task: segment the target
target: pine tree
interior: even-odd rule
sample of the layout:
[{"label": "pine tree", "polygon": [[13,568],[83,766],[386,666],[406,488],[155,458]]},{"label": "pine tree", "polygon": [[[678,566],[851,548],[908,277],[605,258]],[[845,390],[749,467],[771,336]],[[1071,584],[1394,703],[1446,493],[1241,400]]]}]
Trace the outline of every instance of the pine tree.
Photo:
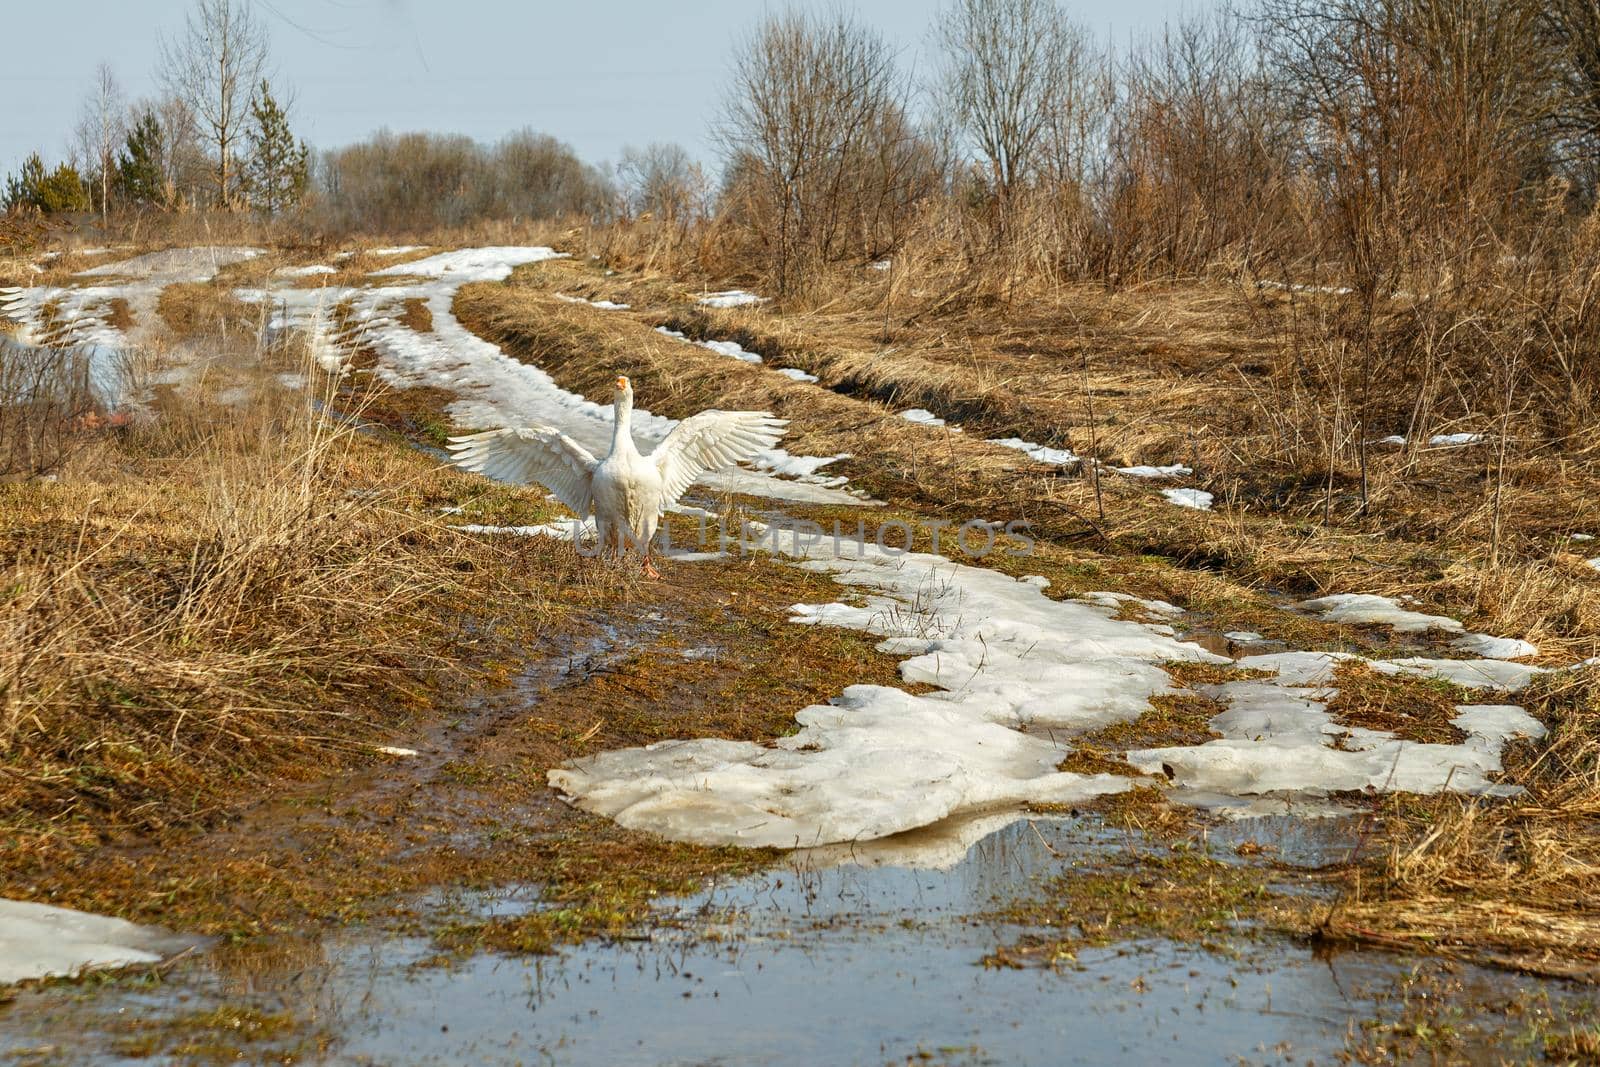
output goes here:
[{"label": "pine tree", "polygon": [[76,168],[66,163],[59,164],[53,171],[47,173],[41,156],[35,151],[24,163],[19,177],[8,177],[4,205],[7,210],[30,208],[45,214],[91,210],[90,196]]},{"label": "pine tree", "polygon": [[126,203],[138,205],[165,205],[169,200],[160,162],[164,155],[165,134],[153,111],[147,110],[127,135],[124,148],[118,155],[114,183],[114,193]]},{"label": "pine tree", "polygon": [[264,79],[251,103],[252,126],[246,132],[250,152],[244,166],[243,181],[245,195],[252,206],[270,216],[299,204],[304,197],[309,181],[309,150],[303,141],[297,143],[288,124],[287,115],[271,94],[268,82]]}]

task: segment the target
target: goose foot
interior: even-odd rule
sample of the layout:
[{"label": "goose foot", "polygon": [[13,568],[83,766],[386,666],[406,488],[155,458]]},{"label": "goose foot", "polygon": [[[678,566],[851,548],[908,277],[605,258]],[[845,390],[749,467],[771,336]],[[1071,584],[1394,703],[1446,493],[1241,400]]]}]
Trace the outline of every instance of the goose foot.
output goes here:
[{"label": "goose foot", "polygon": [[650,578],[657,579],[661,578],[660,574],[653,565],[648,554],[643,557],[642,569],[645,575]]}]

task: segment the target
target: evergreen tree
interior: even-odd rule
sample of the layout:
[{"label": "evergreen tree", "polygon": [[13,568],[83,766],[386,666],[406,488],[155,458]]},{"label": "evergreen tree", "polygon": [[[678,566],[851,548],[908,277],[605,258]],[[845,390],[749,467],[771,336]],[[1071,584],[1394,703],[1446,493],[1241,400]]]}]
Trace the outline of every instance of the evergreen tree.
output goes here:
[{"label": "evergreen tree", "polygon": [[35,151],[24,163],[19,176],[8,177],[4,206],[8,211],[20,208],[30,208],[46,214],[61,212],[87,211],[91,209],[90,196],[76,168],[66,163],[61,164],[53,171],[47,173],[41,155]]},{"label": "evergreen tree", "polygon": [[304,197],[309,181],[309,152],[305,143],[296,141],[289,126],[287,116],[272,95],[267,81],[263,80],[251,103],[252,124],[246,132],[249,154],[244,165],[243,183],[246,196],[251,206],[270,216],[299,204]]},{"label": "evergreen tree", "polygon": [[114,180],[114,193],[126,203],[138,205],[165,205],[168,200],[161,164],[164,154],[165,135],[155,114],[147,110],[126,136],[124,149],[118,155]]}]

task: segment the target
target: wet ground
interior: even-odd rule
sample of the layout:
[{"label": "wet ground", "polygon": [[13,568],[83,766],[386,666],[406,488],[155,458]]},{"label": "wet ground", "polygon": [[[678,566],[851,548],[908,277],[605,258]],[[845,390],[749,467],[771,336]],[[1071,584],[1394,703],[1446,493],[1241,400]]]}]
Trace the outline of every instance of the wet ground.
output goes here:
[{"label": "wet ground", "polygon": [[[1064,816],[1022,818],[986,835],[946,871],[885,865],[936,861],[986,826],[945,827],[841,861],[840,853],[797,853],[766,874],[712,887],[698,896],[661,903],[659,922],[628,939],[586,944],[555,955],[442,954],[430,937],[365,927],[311,939],[213,947],[172,968],[161,981],[125,977],[90,993],[72,985],[23,993],[0,1017],[0,1055],[21,1062],[186,1062],[235,1052],[247,1060],[383,1064],[1060,1063],[1326,1063],[1392,1021],[1398,992],[1417,979],[1413,961],[1378,952],[1322,953],[1280,936],[1239,936],[1200,944],[1150,939],[1087,949],[1057,968],[984,967],[985,953],[1021,932],[995,914],[1074,862],[1092,864],[1097,853],[1143,846],[1090,820]],[[1257,819],[1218,828],[1205,845],[1216,857],[1236,857],[1245,841],[1273,853],[1283,871],[1342,859],[1357,828],[1348,822]],[[1449,987],[1460,1017],[1479,1009],[1481,996],[1548,995],[1552,989],[1456,966]],[[540,906],[535,891],[511,891],[437,902],[442,909],[469,917],[516,914]],[[1493,1062],[1516,1051],[1508,1030],[1457,1048],[1470,1061]],[[219,1017],[235,1019],[235,1032],[214,1048],[208,1026]],[[252,1020],[288,1020],[251,1044]]]}]

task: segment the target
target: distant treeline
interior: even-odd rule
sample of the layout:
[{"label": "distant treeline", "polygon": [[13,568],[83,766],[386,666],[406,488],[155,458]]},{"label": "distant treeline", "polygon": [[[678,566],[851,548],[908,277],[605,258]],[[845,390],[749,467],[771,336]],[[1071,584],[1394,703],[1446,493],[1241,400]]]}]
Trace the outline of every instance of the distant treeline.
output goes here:
[{"label": "distant treeline", "polygon": [[326,153],[319,163],[313,209],[318,217],[336,228],[378,232],[457,226],[481,219],[543,218],[603,214],[612,203],[615,190],[600,171],[580,160],[569,146],[545,134],[523,129],[488,147],[462,135],[380,132],[370,140]]},{"label": "distant treeline", "polygon": [[404,231],[454,226],[480,220],[602,214],[617,203],[617,190],[598,169],[580,161],[568,145],[526,129],[489,146],[450,134],[380,132],[366,142],[318,154],[292,131],[291,111],[268,79],[270,44],[266,29],[249,0],[195,0],[181,33],[163,40],[157,71],[158,97],[129,103],[110,64],[100,63],[71,134],[67,159],[49,162],[37,151],[0,185],[0,205],[7,213],[49,215],[210,210],[249,211],[271,217],[291,215],[310,228],[333,230]]}]

